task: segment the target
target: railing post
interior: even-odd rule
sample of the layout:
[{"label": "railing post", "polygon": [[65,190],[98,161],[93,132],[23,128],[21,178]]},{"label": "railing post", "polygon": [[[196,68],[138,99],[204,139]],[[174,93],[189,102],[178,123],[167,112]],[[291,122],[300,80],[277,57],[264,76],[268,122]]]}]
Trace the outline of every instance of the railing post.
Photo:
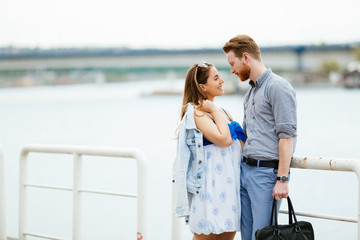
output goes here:
[{"label": "railing post", "polygon": [[356,164],[355,168],[355,172],[357,176],[358,182],[358,217],[357,215],[358,223],[357,222],[358,229],[358,238],[356,239],[360,240],[360,162],[356,162],[354,161],[355,165]]},{"label": "railing post", "polygon": [[81,195],[80,190],[81,186],[82,174],[81,168],[82,162],[81,155],[74,153],[73,174],[73,240],[80,240],[81,238]]},{"label": "railing post", "polygon": [[176,216],[175,211],[175,185],[173,182],[172,187],[172,225],[171,240],[178,240],[182,239],[181,236],[182,236],[181,231],[181,220],[180,218]]},{"label": "railing post", "polygon": [[27,163],[26,159],[28,155],[28,151],[24,148],[21,153],[19,165],[20,174],[19,179],[19,240],[25,240],[25,236],[24,234],[26,227],[26,221],[27,217],[26,210],[26,205],[27,193],[26,189],[25,184],[27,177]]},{"label": "railing post", "polygon": [[137,162],[138,171],[137,176],[137,240],[145,240],[147,239],[146,228],[146,221],[147,217],[146,206],[146,201],[147,179],[147,174],[146,163],[144,155],[139,151],[138,150],[135,154],[135,158]]},{"label": "railing post", "polygon": [[[172,183],[172,223],[171,236],[171,240],[180,240],[181,238],[181,225],[180,218],[176,216],[175,211],[176,206],[175,195],[175,183]],[[173,165],[173,171],[171,172],[174,172],[175,162],[174,160]]]},{"label": "railing post", "polygon": [[0,240],[5,240],[7,239],[6,232],[6,221],[5,200],[5,189],[4,164],[4,158],[3,149],[1,145],[0,146]]}]

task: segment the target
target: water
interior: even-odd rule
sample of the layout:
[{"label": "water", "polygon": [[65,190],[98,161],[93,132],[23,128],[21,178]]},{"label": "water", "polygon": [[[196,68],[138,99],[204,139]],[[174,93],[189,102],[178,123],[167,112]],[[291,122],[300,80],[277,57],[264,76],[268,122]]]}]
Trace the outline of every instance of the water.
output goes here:
[{"label": "water", "polygon": [[[152,90],[174,85],[165,81],[122,83],[97,86],[91,85],[5,89],[0,89],[0,142],[3,146],[5,159],[7,234],[12,237],[18,237],[18,162],[21,148],[28,143],[34,143],[138,148],[145,153],[148,163],[148,205],[147,223],[148,239],[167,240],[171,237],[171,171],[176,149],[176,143],[173,139],[177,123],[181,100],[181,96],[148,96]],[[297,89],[298,109],[298,140],[295,156],[306,156],[360,159],[360,152],[358,148],[360,132],[360,91],[336,88],[310,89],[303,88]],[[295,210],[350,217],[357,217],[357,179],[355,174],[293,169],[290,190]],[[82,235],[85,240],[111,239],[134,240],[136,232],[136,201],[131,199],[97,195],[84,194],[82,213]],[[72,228],[71,193],[67,192],[41,189],[29,189],[28,231],[58,236],[70,239]],[[86,188],[104,188],[109,191],[134,192],[136,176],[135,165],[131,160],[107,158],[85,157],[83,183]],[[66,186],[72,186],[72,156],[63,155],[30,154],[29,181],[34,183],[51,184]],[[356,239],[357,231],[357,224],[311,219],[318,239]],[[217,103],[230,111],[235,119],[242,123],[243,96],[222,96],[217,99]],[[192,239],[186,225],[182,226],[184,239]],[[286,216],[281,216],[280,221],[286,222]]]}]

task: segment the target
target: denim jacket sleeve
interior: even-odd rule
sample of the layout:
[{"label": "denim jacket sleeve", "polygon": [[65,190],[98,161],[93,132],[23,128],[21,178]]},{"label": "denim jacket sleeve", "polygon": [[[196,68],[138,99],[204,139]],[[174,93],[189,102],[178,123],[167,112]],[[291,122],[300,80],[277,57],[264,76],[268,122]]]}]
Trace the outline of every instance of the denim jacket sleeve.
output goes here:
[{"label": "denim jacket sleeve", "polygon": [[[177,153],[174,168],[175,195],[175,214],[178,216],[188,216],[190,212],[191,196],[192,190],[189,189],[189,182],[194,182],[193,177],[194,174],[197,174],[198,170],[190,167],[193,153],[190,147],[187,143],[188,138],[194,138],[194,131],[196,130],[196,126],[194,118],[194,106],[189,104],[187,108],[186,112],[180,124],[179,129],[177,143]],[[199,132],[197,137],[202,139],[202,134],[203,133]],[[192,171],[196,172],[188,176],[189,172],[194,172]],[[202,151],[202,145],[201,148]]]},{"label": "denim jacket sleeve", "polygon": [[190,155],[191,153],[189,147],[185,143],[187,132],[185,126],[181,123],[179,130],[177,146],[177,152],[174,169],[175,193],[175,205],[176,203],[175,212],[176,216],[185,216],[189,215],[189,203],[187,189],[187,180],[186,182],[187,174],[187,170],[189,165]]}]

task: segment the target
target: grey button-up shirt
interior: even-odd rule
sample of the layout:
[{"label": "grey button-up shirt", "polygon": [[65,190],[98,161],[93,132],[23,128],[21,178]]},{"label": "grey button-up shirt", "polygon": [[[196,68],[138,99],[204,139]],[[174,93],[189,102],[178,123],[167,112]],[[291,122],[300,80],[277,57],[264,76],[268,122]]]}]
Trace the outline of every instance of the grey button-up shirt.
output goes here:
[{"label": "grey button-up shirt", "polygon": [[296,93],[289,82],[276,74],[269,68],[255,82],[249,81],[251,87],[245,95],[244,106],[244,115],[243,128],[247,137],[245,144],[243,156],[261,160],[266,160],[279,159],[279,151],[278,146],[280,138],[294,138],[294,150],[295,150],[297,131],[296,95]]}]

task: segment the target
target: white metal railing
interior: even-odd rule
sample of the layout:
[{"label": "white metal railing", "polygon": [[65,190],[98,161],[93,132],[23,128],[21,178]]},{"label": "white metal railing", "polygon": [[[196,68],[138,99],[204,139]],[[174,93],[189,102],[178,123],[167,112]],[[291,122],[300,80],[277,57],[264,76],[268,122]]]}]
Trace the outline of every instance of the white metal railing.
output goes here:
[{"label": "white metal railing", "polygon": [[6,225],[5,220],[6,222],[5,205],[5,188],[4,165],[4,155],[2,146],[0,144],[0,240],[5,240],[7,239],[6,234]]},{"label": "white metal railing", "polygon": [[[327,215],[317,214],[305,212],[296,212],[296,215],[314,218],[327,219],[331,220],[348,222],[357,223],[358,227],[358,233],[357,240],[360,240],[360,160],[354,159],[338,159],[326,158],[304,157],[293,157],[291,163],[291,168],[310,169],[316,170],[335,171],[340,171],[353,172],[357,175],[358,183],[358,215],[357,219],[353,218]],[[172,240],[181,240],[181,221],[175,215],[174,187],[173,186],[172,211]],[[280,213],[287,213],[287,211],[281,210]]]},{"label": "white metal railing", "polygon": [[[73,219],[72,240],[81,240],[80,232],[81,224],[81,201],[80,197],[81,193],[89,193],[102,194],[126,197],[137,198],[137,240],[143,240],[147,239],[146,230],[146,183],[147,173],[145,157],[142,152],[136,149],[109,148],[97,147],[49,145],[27,145],[21,150],[20,163],[20,179],[19,183],[20,187],[19,194],[19,240],[25,240],[27,236],[31,236],[56,240],[64,240],[57,237],[27,232],[26,228],[27,220],[25,215],[26,213],[26,204],[27,198],[26,187],[33,187],[44,188],[69,191],[73,191]],[[82,155],[95,156],[115,157],[124,158],[131,158],[136,160],[137,166],[137,195],[125,193],[101,191],[90,189],[83,189],[81,184],[82,168]],[[27,181],[27,157],[30,152],[43,153],[66,154],[73,154],[73,187],[67,187],[43,185],[29,184]]]}]

